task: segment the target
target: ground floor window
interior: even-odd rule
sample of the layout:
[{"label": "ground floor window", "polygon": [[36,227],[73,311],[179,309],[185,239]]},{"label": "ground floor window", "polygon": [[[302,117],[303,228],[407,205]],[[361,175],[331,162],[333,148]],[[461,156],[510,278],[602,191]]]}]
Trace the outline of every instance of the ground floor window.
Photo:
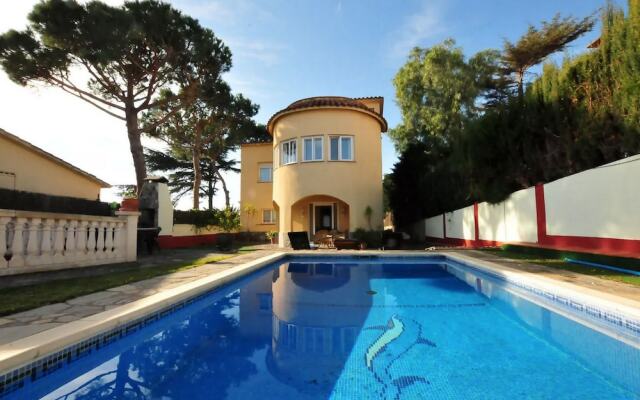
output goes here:
[{"label": "ground floor window", "polygon": [[276,218],[275,211],[271,209],[264,209],[262,212],[262,223],[265,224],[275,224],[276,220]]}]

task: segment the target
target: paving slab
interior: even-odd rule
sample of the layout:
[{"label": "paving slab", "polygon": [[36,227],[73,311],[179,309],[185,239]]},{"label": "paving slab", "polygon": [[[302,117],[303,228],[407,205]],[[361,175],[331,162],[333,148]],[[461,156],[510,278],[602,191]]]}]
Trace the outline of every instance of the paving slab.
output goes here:
[{"label": "paving slab", "polygon": [[[0,346],[83,318],[127,304],[171,288],[177,287],[189,282],[230,269],[273,253],[275,249],[270,246],[262,246],[265,248],[209,264],[207,264],[190,269],[112,288],[102,291],[77,297],[61,303],[57,303],[10,315],[0,318]],[[186,262],[203,257],[219,256],[224,253],[216,253],[206,249],[195,249],[191,251],[180,251],[178,256],[163,257],[162,254],[143,258],[141,262],[142,266],[150,268],[164,264]]]}]

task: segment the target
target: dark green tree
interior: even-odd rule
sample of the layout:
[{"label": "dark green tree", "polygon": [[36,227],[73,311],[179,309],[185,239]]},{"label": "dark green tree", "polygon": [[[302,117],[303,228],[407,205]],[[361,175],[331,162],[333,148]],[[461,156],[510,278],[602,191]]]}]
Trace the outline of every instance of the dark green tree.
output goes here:
[{"label": "dark green tree", "polygon": [[423,140],[430,135],[441,136],[450,140],[462,131],[467,120],[476,117],[482,110],[482,103],[477,100],[488,95],[489,91],[498,89],[495,77],[500,71],[499,54],[495,49],[480,52],[470,60],[466,60],[461,48],[455,46],[455,42],[449,39],[441,44],[425,49],[417,48],[413,49],[406,64],[399,70],[394,79],[394,85],[396,89],[396,100],[402,112],[402,122],[388,133],[400,151],[410,143]]},{"label": "dark green tree", "polygon": [[[236,148],[243,141],[245,136],[250,136],[256,127],[251,118],[258,112],[258,107],[241,95],[233,95],[229,86],[221,80],[200,85],[200,91],[194,101],[166,119],[166,108],[174,107],[171,100],[176,97],[169,91],[165,91],[161,94],[160,99],[168,99],[164,105],[145,114],[143,120],[143,126],[151,125],[150,136],[163,140],[168,146],[171,152],[181,159],[190,159],[192,163],[193,179],[193,208],[198,210],[200,202],[200,190],[202,179],[201,161],[206,160],[216,177],[223,185],[227,207],[230,207],[229,192],[215,161],[224,158],[229,151]],[[163,124],[156,123],[160,119],[165,119]]]},{"label": "dark green tree", "polygon": [[[175,203],[186,194],[192,192],[194,179],[193,162],[187,158],[180,159],[181,155],[174,154],[170,151],[166,152],[162,152],[149,149],[145,149],[145,157],[147,165],[150,171],[154,171],[168,176],[169,184],[169,188]],[[211,161],[207,159],[200,160],[202,178],[200,188],[200,197],[206,197],[209,211],[213,209],[213,199],[218,190],[217,185],[219,181],[218,175],[215,171],[230,172],[239,172],[239,168],[236,167],[237,162],[228,158],[229,153],[223,155],[217,160]]]},{"label": "dark green tree", "polygon": [[502,59],[508,71],[512,74],[517,90],[518,98],[522,99],[524,95],[524,81],[526,72],[532,67],[544,61],[549,55],[563,50],[570,43],[593,28],[595,21],[592,15],[579,20],[573,17],[562,18],[558,13],[551,21],[542,21],[540,29],[530,25],[526,33],[514,43],[505,39]]},{"label": "dark green tree", "polygon": [[[29,16],[29,28],[23,31],[10,30],[0,36],[0,64],[12,80],[22,85],[39,83],[57,87],[89,103],[110,115],[125,122],[139,190],[146,175],[146,169],[141,141],[141,134],[160,125],[192,100],[202,80],[214,81],[231,67],[231,52],[212,31],[201,26],[197,20],[183,14],[166,3],[154,0],[130,1],[119,7],[113,7],[96,0],[81,4],[74,0],[46,0],[35,5]],[[141,113],[170,103],[172,107],[165,107],[165,115],[156,119],[155,124],[141,127],[138,120]],[[159,101],[157,95],[161,89],[180,85],[181,91]],[[84,83],[75,72],[76,69],[84,70],[88,77]]]}]

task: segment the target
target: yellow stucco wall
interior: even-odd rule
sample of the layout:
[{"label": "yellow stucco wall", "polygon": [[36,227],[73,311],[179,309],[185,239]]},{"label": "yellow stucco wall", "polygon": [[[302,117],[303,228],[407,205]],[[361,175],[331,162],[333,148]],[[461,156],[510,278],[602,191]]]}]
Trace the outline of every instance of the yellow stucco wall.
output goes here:
[{"label": "yellow stucco wall", "polygon": [[[309,196],[320,195],[333,196],[349,205],[349,230],[353,231],[359,228],[370,229],[365,213],[366,206],[370,206],[373,211],[370,226],[374,229],[382,229],[383,213],[382,186],[381,127],[376,119],[364,113],[347,109],[309,109],[288,114],[279,118],[273,127],[274,149],[279,147],[282,141],[294,138],[298,138],[297,153],[298,163],[281,166],[279,160],[274,165],[273,199],[280,209],[279,222],[283,232],[292,230],[298,226],[291,217],[291,212],[287,212],[296,202]],[[329,151],[329,139],[330,135],[350,135],[354,137],[354,161],[328,161]],[[323,161],[311,162],[302,162],[303,148],[300,138],[306,136],[323,136]]]},{"label": "yellow stucco wall", "polygon": [[[259,165],[272,163],[273,155],[271,142],[262,144],[252,144],[242,145],[241,150],[241,196],[240,200],[241,212],[241,230],[244,231],[264,232],[269,231],[278,231],[277,219],[275,224],[262,224],[262,210],[267,209],[274,209],[274,205],[272,199],[272,183],[262,182],[259,181]],[[247,204],[252,205],[256,210],[255,216],[251,216],[246,213],[244,209]]]},{"label": "yellow stucco wall", "polygon": [[101,185],[97,182],[90,179],[81,174],[59,164],[7,138],[0,136],[0,187],[4,188],[52,195],[73,197],[94,200],[99,198]]}]

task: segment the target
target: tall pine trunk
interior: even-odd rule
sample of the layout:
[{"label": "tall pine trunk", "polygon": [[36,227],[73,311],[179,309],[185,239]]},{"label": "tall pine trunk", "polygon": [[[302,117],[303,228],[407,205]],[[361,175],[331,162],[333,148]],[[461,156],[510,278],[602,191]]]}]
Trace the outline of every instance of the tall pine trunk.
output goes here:
[{"label": "tall pine trunk", "polygon": [[194,143],[192,149],[193,167],[194,171],[193,192],[193,209],[199,209],[200,201],[200,187],[202,179],[200,160],[201,142],[201,135],[202,127],[198,124],[195,130],[195,134]]},{"label": "tall pine trunk", "polygon": [[207,196],[208,198],[208,209],[211,210],[213,209],[213,201],[215,184],[214,183],[213,177],[211,177],[211,178],[207,180],[208,188]]},{"label": "tall pine trunk", "polygon": [[125,112],[127,132],[130,145],[130,150],[133,159],[136,177],[137,190],[138,196],[140,193],[146,177],[146,164],[145,164],[143,148],[141,141],[141,133],[138,124],[138,116],[133,106],[127,106]]},{"label": "tall pine trunk", "polygon": [[215,176],[217,176],[221,183],[225,196],[225,200],[226,208],[230,208],[230,194],[225,181],[220,172],[218,168],[216,168],[215,171]]}]

